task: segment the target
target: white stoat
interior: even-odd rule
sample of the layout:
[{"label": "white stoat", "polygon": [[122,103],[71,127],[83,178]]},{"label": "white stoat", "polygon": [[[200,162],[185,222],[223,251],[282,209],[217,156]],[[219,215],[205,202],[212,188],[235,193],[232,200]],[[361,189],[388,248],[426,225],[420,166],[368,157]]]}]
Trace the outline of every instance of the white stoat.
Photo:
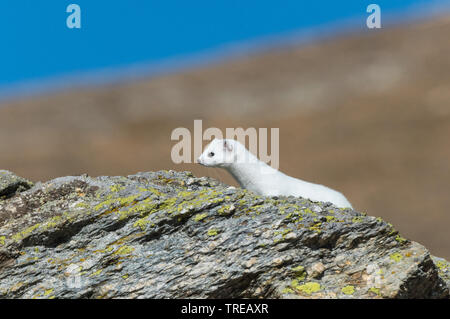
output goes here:
[{"label": "white stoat", "polygon": [[235,178],[242,187],[250,190],[258,194],[268,196],[288,196],[290,195],[303,197],[314,201],[329,202],[333,203],[336,207],[351,208],[353,207],[343,194],[325,186],[311,183],[291,177],[273,168],[261,161],[247,150],[244,145],[235,140],[229,139],[214,139],[206,148],[197,161],[204,166],[224,168]]}]

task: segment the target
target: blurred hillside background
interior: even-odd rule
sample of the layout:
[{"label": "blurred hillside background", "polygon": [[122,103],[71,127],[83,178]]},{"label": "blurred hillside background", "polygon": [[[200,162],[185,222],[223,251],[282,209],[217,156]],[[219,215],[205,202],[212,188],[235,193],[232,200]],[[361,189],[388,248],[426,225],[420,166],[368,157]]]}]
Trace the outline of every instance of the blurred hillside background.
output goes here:
[{"label": "blurred hillside background", "polygon": [[65,175],[125,175],[163,169],[190,170],[197,176],[209,175],[232,185],[237,185],[225,171],[204,168],[194,164],[173,165],[169,155],[175,142],[170,140],[172,130],[180,126],[193,130],[194,119],[202,119],[204,128],[280,128],[280,169],[291,176],[326,185],[344,193],[356,209],[389,221],[406,237],[424,244],[435,255],[450,258],[450,10],[431,1],[378,1],[382,11],[382,29],[368,31],[366,24],[368,1],[326,2],[305,5],[300,1],[251,1],[243,3],[235,1],[199,1],[194,4],[128,1],[110,7],[107,1],[77,1],[81,8],[82,29],[70,30],[65,25],[67,3],[47,0],[45,6],[32,0],[1,3],[0,32],[3,40],[0,55],[0,167],[35,181],[42,181]]}]

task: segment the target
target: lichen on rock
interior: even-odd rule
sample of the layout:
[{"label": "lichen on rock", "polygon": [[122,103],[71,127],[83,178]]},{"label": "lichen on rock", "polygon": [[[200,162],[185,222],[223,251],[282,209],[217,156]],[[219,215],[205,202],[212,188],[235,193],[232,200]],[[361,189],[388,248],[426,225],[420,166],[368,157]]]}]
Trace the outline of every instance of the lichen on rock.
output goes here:
[{"label": "lichen on rock", "polygon": [[278,298],[449,298],[449,262],[433,256],[420,244],[404,239],[388,222],[348,209],[339,209],[328,203],[319,203],[296,197],[262,197],[242,189],[229,187],[211,178],[197,178],[189,172],[164,171],[140,173],[126,177],[112,176],[90,177],[86,175],[63,177],[35,185],[6,171],[0,171],[0,190],[3,197],[0,201],[0,298]]},{"label": "lichen on rock", "polygon": [[9,171],[5,170],[0,170],[0,200],[3,199],[14,196],[15,194],[28,189],[32,187],[33,183],[25,179],[20,177]]}]

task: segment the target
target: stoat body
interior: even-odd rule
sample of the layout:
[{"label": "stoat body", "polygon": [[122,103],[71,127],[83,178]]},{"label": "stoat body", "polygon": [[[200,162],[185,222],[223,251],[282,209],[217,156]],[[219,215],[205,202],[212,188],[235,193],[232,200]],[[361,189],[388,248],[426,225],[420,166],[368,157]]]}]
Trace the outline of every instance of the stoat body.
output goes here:
[{"label": "stoat body", "polygon": [[241,187],[248,189],[260,195],[269,196],[294,196],[307,198],[313,201],[330,202],[338,207],[345,208],[352,208],[352,206],[345,196],[339,192],[325,186],[304,181],[287,175],[261,161],[247,150],[244,145],[235,140],[227,139],[214,139],[206,148],[197,161],[204,166],[224,168],[237,180]]}]

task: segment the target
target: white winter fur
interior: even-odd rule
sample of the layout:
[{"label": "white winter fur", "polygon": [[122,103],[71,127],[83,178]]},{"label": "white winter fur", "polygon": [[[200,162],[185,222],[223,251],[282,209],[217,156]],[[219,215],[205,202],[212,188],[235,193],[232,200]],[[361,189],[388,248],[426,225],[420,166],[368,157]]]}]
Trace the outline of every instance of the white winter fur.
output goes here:
[{"label": "white winter fur", "polygon": [[205,166],[224,168],[235,178],[242,187],[250,190],[258,194],[268,196],[287,196],[292,195],[310,199],[314,201],[329,202],[333,203],[335,206],[344,208],[352,206],[343,194],[325,186],[308,182],[291,177],[271,167],[258,159],[246,149],[244,145],[234,140],[228,139],[220,140],[215,138],[206,148],[198,159],[199,163]]}]

